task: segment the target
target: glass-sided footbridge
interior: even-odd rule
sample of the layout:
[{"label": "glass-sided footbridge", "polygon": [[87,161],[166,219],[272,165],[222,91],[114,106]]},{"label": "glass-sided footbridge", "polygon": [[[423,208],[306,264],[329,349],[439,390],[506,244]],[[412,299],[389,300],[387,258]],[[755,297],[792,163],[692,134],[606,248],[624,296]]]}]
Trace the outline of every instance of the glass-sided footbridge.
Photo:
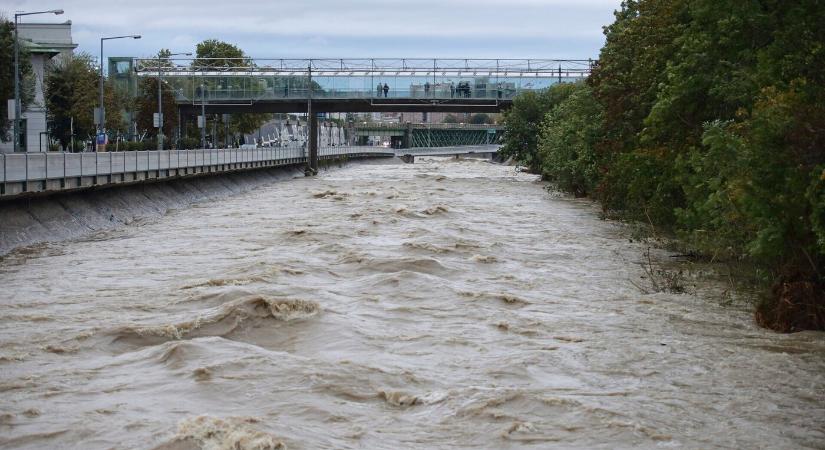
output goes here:
[{"label": "glass-sided footbridge", "polygon": [[[173,92],[180,106],[208,104],[211,111],[255,104],[281,105],[284,111],[303,103],[311,96],[321,110],[359,111],[361,109],[346,109],[348,100],[358,104],[407,106],[420,105],[460,106],[496,105],[508,103],[521,92],[544,89],[556,83],[573,81],[588,77],[595,63],[591,60],[527,59],[261,59],[198,58],[180,59],[136,58],[131,61],[130,74],[140,78],[160,76]],[[279,112],[279,107],[266,108],[258,106],[257,110]],[[126,74],[120,68],[114,67],[117,72]]]}]

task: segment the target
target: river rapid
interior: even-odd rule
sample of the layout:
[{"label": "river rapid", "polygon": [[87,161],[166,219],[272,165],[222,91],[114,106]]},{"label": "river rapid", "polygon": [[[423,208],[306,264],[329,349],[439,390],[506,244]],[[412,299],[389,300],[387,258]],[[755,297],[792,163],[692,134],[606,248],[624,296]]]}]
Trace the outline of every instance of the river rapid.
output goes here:
[{"label": "river rapid", "polygon": [[641,293],[644,245],[630,242],[622,225],[600,219],[593,203],[550,195],[535,177],[484,161],[432,159],[409,164],[355,164],[313,177],[277,182],[223,200],[204,203],[83,239],[18,249],[0,261],[0,448],[179,449],[631,448],[825,448],[825,333],[778,335],[755,326],[749,306],[720,306],[717,287],[708,282],[691,294]]}]

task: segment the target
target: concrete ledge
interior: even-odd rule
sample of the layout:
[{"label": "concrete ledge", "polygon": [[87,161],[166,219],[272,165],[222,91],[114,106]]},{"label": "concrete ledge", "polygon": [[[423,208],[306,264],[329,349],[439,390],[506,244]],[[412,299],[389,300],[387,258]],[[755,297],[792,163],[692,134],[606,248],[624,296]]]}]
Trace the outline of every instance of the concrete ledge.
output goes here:
[{"label": "concrete ledge", "polygon": [[[209,174],[226,173],[265,168],[283,167],[298,164],[307,164],[300,148],[233,149],[180,151],[160,151],[125,153],[77,154],[62,154],[14,155],[2,158],[2,181],[0,185],[0,201],[7,201],[27,196],[50,195],[58,192],[139,182],[144,182]],[[321,160],[346,158],[393,157],[394,153],[380,149],[343,149],[331,148],[324,150],[330,153],[320,155]]]}]

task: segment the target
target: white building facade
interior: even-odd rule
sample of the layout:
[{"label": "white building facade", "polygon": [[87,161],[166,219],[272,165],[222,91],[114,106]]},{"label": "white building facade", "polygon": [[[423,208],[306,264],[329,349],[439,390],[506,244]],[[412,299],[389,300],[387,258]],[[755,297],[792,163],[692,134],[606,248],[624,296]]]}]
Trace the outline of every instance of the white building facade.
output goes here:
[{"label": "white building facade", "polygon": [[[22,112],[22,149],[28,152],[35,152],[48,151],[48,139],[46,119],[45,84],[45,76],[49,62],[56,58],[70,56],[78,44],[72,43],[71,28],[71,20],[63,23],[18,23],[18,30],[21,47],[25,47],[29,51],[34,81],[34,99]],[[0,152],[13,152],[13,142],[0,142]]]}]

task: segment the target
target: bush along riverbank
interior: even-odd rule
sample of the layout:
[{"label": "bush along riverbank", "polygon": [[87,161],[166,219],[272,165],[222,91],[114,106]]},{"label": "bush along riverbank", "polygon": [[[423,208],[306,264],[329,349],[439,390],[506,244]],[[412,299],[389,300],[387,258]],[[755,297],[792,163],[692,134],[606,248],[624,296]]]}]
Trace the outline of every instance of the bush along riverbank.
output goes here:
[{"label": "bush along riverbank", "polygon": [[825,10],[817,0],[746,2],[731,0],[625,0],[613,24],[605,28],[606,42],[592,75],[582,83],[557,85],[541,93],[527,93],[517,98],[505,117],[506,131],[502,154],[517,159],[564,191],[598,200],[609,216],[645,222],[674,236],[694,254],[715,261],[737,262],[752,268],[750,283],[761,286],[765,294],[756,307],[755,318],[760,325],[782,332],[825,329],[825,31]]}]

